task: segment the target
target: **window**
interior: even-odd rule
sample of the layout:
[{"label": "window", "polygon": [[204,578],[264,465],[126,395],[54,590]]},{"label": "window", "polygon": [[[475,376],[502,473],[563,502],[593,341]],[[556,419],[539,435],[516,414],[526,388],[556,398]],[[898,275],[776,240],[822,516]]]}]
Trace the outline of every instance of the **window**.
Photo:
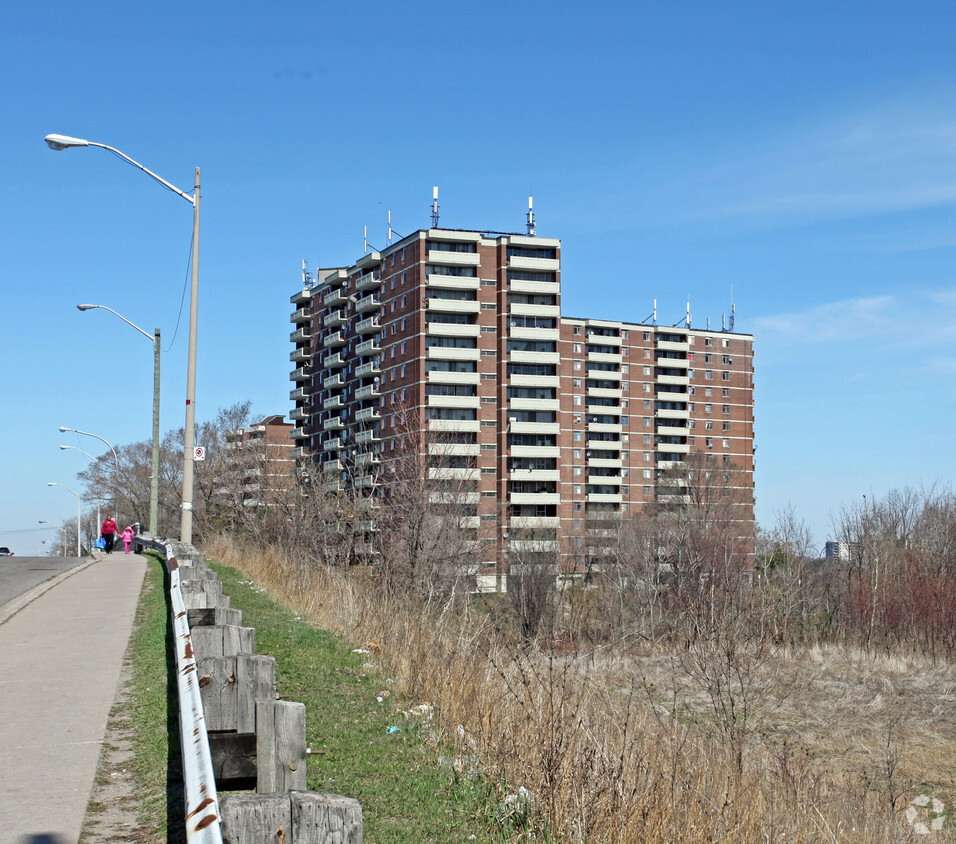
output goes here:
[{"label": "window", "polygon": [[650,480],[652,477],[652,470],[650,469],[644,469],[643,472],[643,478],[646,480]]},{"label": "window", "polygon": [[496,332],[496,328],[493,326],[481,326],[481,334],[493,334]]},{"label": "window", "polygon": [[583,396],[579,395],[573,395],[573,406],[581,406],[583,403]]},{"label": "window", "polygon": [[705,440],[705,447],[708,448],[712,448],[713,446],[713,438],[711,437],[706,437]]},{"label": "window", "polygon": [[711,346],[712,344],[712,338],[708,337],[704,339],[704,345],[707,346]]},{"label": "window", "polygon": [[580,335],[581,333],[581,326],[579,325],[574,325],[573,328],[573,334],[576,335]]},{"label": "window", "polygon": [[580,484],[574,484],[573,487],[573,494],[575,495],[579,495],[581,494],[581,490],[582,488]]},{"label": "window", "polygon": [[646,445],[651,445],[652,443],[652,435],[650,434],[644,434],[643,437],[643,443]]},{"label": "window", "polygon": [[643,493],[646,497],[651,495],[651,487],[647,485],[643,486]]},{"label": "window", "polygon": [[725,387],[726,388],[722,388],[722,397],[727,398],[729,398],[730,394],[730,392],[729,388]]},{"label": "window", "polygon": [[574,360],[572,366],[573,370],[576,371],[581,371],[582,367],[582,361],[578,360]]},{"label": "window", "polygon": [[650,359],[651,357],[651,350],[647,349],[643,349],[643,358],[646,359]]},{"label": "window", "polygon": [[645,400],[643,404],[645,410],[649,410],[651,407],[651,401],[649,400]]},{"label": "window", "polygon": [[712,360],[712,355],[710,354],[705,354],[704,357],[704,362],[709,364]]},{"label": "window", "polygon": [[582,467],[578,466],[574,466],[573,469],[573,475],[576,476],[581,476],[582,472]]},{"label": "window", "polygon": [[401,307],[404,308],[406,307],[406,294],[403,294],[401,298]]},{"label": "window", "polygon": [[649,341],[651,340],[651,336],[650,332],[644,332],[643,335],[643,340],[645,341]]},{"label": "window", "polygon": [[651,452],[643,452],[643,458],[644,462],[651,462]]},{"label": "window", "polygon": [[651,417],[643,417],[643,423],[644,427],[651,427],[652,422]]},{"label": "window", "polygon": [[713,412],[713,408],[712,404],[705,404],[705,413],[709,414]]},{"label": "window", "polygon": [[725,419],[722,423],[722,430],[725,431],[729,431],[730,429],[730,422],[726,420]]},{"label": "window", "polygon": [[711,370],[705,370],[705,380],[712,380],[713,378],[713,371]]},{"label": "window", "polygon": [[581,512],[582,510],[582,503],[580,502],[574,502],[573,506],[574,510],[574,512]]},{"label": "window", "polygon": [[713,421],[709,420],[708,419],[705,423],[705,430],[709,431],[714,429],[713,428]]},{"label": "window", "polygon": [[481,350],[481,357],[496,357],[496,351],[494,350]]},{"label": "window", "polygon": [[582,441],[582,432],[580,431],[574,431],[573,434],[573,441],[578,442]]},{"label": "window", "polygon": [[495,443],[486,443],[481,445],[481,450],[490,451],[495,450]]},{"label": "window", "polygon": [[722,347],[724,348],[728,348],[729,346],[729,340],[723,338],[722,343]]},{"label": "window", "polygon": [[724,370],[726,371],[722,371],[721,376],[723,381],[729,381],[730,379],[730,375],[729,371]]},{"label": "window", "polygon": [[582,384],[582,379],[580,378],[573,378],[573,387],[576,388],[581,388]]},{"label": "window", "polygon": [[723,438],[722,441],[722,447],[726,449],[731,447],[730,446],[730,439],[728,438]]},{"label": "window", "polygon": [[481,467],[481,474],[495,474],[496,470],[495,467]]},{"label": "window", "polygon": [[651,375],[651,367],[649,366],[644,366],[643,369],[643,373],[646,377]]},{"label": "window", "polygon": [[692,385],[691,384],[688,391],[689,395],[695,395],[696,393],[696,387]]},{"label": "window", "polygon": [[729,414],[730,412],[730,406],[726,404],[722,405],[722,413],[725,414]]},{"label": "window", "polygon": [[496,306],[495,303],[481,303],[481,310],[495,310]]},{"label": "window", "polygon": [[722,358],[722,363],[725,365],[732,365],[732,359],[731,357],[727,355],[723,355]]},{"label": "window", "polygon": [[709,387],[706,387],[704,393],[705,397],[708,397],[713,395],[713,388]]},{"label": "window", "polygon": [[580,448],[577,448],[573,449],[573,458],[576,459],[580,459],[582,455],[582,451]]},{"label": "window", "polygon": [[495,428],[497,423],[493,420],[482,420],[481,425],[482,427]]},{"label": "window", "polygon": [[573,343],[573,353],[581,353],[582,349],[582,344],[578,343]]},{"label": "window", "polygon": [[622,339],[629,339],[629,332],[626,328],[621,330],[621,335]]},{"label": "window", "polygon": [[650,383],[644,383],[643,386],[643,392],[648,393],[652,392],[652,388]]},{"label": "window", "polygon": [[729,464],[730,460],[730,456],[726,454],[722,454],[722,460],[723,464]]},{"label": "window", "polygon": [[621,423],[624,427],[625,426],[629,425],[629,416],[622,416],[621,419]]},{"label": "window", "polygon": [[406,353],[406,341],[402,341],[401,344],[401,354],[404,356]]},{"label": "window", "polygon": [[493,373],[481,373],[481,381],[497,381],[497,376]]}]

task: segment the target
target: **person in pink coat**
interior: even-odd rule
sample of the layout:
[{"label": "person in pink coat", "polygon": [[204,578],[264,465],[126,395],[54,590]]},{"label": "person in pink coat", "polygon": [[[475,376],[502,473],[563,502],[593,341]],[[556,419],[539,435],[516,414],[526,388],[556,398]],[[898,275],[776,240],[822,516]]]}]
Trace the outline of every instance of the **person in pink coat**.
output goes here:
[{"label": "person in pink coat", "polygon": [[126,555],[130,553],[132,541],[135,534],[131,526],[127,526],[124,530],[121,536],[123,541]]}]

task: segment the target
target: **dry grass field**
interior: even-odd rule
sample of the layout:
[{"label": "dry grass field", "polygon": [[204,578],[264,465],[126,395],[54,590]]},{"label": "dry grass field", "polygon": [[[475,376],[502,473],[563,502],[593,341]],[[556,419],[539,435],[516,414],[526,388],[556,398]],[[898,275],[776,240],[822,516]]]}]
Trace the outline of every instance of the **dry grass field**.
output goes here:
[{"label": "dry grass field", "polygon": [[956,840],[949,812],[956,803],[956,674],[953,665],[914,656],[819,644],[786,649],[766,639],[707,637],[668,645],[641,640],[584,645],[561,637],[541,638],[531,645],[504,634],[486,605],[418,604],[386,592],[358,573],[291,561],[276,551],[241,551],[227,539],[207,544],[206,553],[237,568],[303,616],[373,652],[411,718],[428,717],[438,745],[454,748],[457,764],[493,782],[513,810],[501,840],[597,842],[887,842]]}]

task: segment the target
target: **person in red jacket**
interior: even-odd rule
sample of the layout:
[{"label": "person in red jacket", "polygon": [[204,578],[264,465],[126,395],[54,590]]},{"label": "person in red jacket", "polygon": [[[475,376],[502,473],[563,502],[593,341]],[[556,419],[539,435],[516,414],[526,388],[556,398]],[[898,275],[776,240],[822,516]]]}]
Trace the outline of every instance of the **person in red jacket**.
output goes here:
[{"label": "person in red jacket", "polygon": [[118,530],[117,525],[112,516],[108,515],[101,528],[101,535],[105,543],[105,550],[107,554],[112,553],[116,534]]}]

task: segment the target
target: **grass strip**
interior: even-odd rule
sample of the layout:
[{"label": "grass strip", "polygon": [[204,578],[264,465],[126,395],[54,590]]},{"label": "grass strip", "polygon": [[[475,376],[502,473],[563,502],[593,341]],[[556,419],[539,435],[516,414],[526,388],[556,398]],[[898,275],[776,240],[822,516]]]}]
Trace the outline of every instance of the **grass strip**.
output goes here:
[{"label": "grass strip", "polygon": [[354,653],[354,646],[308,623],[255,587],[238,569],[211,562],[233,607],[243,610],[243,625],[256,627],[256,650],[276,658],[278,694],[284,699],[302,702],[306,705],[307,743],[314,753],[308,758],[308,789],[356,797],[363,809],[366,844],[416,844],[464,841],[491,842],[508,840],[495,821],[497,805],[490,789],[479,780],[456,774],[453,765],[438,765],[441,749],[428,724],[405,719],[398,710],[419,701],[402,702],[392,693],[379,702],[380,692],[389,691],[389,681],[377,673],[372,656]]},{"label": "grass strip", "polygon": [[129,681],[130,716],[133,726],[133,749],[132,772],[138,786],[141,833],[150,835],[149,840],[176,842],[184,839],[183,801],[177,691],[175,685],[174,654],[168,596],[168,578],[164,558],[157,554],[146,553],[147,567],[127,653],[131,668],[131,677]]}]

